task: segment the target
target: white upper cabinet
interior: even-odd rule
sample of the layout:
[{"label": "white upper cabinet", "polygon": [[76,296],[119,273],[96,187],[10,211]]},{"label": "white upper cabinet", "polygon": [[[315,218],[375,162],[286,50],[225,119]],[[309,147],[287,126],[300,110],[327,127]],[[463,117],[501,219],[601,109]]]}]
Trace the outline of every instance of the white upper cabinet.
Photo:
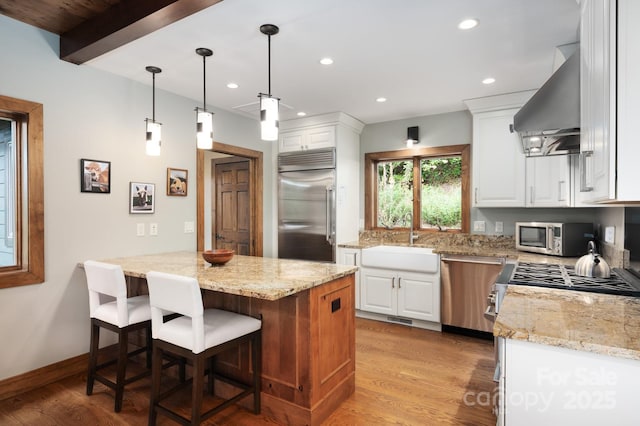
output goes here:
[{"label": "white upper cabinet", "polygon": [[525,207],[525,159],[518,133],[510,133],[510,127],[513,123],[513,117],[532,95],[534,91],[529,91],[496,96],[466,100],[465,103],[473,115],[472,172],[472,207]]},{"label": "white upper cabinet", "polygon": [[525,203],[525,157],[522,151],[520,140],[517,133],[510,133],[509,127],[513,122],[513,117],[519,108],[473,114],[473,141],[472,148],[473,178],[473,206],[478,207],[523,207]]},{"label": "white upper cabinet", "polygon": [[571,157],[567,155],[558,155],[556,156],[534,157],[526,158],[526,185],[527,191],[526,206],[531,207],[567,207],[571,206]]},{"label": "white upper cabinet", "polygon": [[308,128],[281,132],[279,139],[279,152],[284,152],[304,150],[332,147],[336,146],[336,126],[322,126],[320,127],[310,127]]},{"label": "white upper cabinet", "polygon": [[637,163],[640,153],[640,144],[637,139],[637,121],[640,114],[640,82],[637,76],[640,75],[640,28],[637,24],[640,19],[640,3],[636,0],[582,0],[581,7],[581,118],[580,198],[593,202],[623,202],[640,201],[640,168]]}]

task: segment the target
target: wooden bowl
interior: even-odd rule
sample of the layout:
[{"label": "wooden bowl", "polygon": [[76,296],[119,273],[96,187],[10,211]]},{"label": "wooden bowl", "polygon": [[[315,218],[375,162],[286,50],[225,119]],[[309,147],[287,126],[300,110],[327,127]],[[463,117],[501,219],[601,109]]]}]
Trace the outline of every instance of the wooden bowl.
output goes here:
[{"label": "wooden bowl", "polygon": [[227,249],[217,249],[213,250],[207,250],[202,252],[202,255],[205,261],[213,265],[222,265],[226,263],[232,259],[234,255],[234,251]]}]

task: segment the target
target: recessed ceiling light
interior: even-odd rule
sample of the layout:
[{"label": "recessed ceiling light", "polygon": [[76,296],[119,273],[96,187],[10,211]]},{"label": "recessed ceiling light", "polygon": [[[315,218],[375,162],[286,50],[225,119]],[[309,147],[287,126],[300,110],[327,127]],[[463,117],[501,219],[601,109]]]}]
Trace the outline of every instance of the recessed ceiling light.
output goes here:
[{"label": "recessed ceiling light", "polygon": [[486,85],[493,84],[495,82],[495,78],[489,77],[482,80],[482,83]]},{"label": "recessed ceiling light", "polygon": [[383,97],[378,97],[376,100],[376,102],[382,103],[387,101],[387,99]]},{"label": "recessed ceiling light", "polygon": [[306,112],[301,111],[297,113],[297,117],[298,116],[302,117],[307,115]]},{"label": "recessed ceiling light", "polygon": [[471,29],[477,26],[479,22],[477,19],[466,19],[462,21],[458,24],[458,28],[462,30],[466,30]]},{"label": "recessed ceiling light", "polygon": [[231,89],[235,89],[239,87],[238,84],[232,82],[227,84],[227,87]]},{"label": "recessed ceiling light", "polygon": [[325,57],[320,60],[320,63],[324,65],[329,65],[333,64],[334,60],[328,57]]}]

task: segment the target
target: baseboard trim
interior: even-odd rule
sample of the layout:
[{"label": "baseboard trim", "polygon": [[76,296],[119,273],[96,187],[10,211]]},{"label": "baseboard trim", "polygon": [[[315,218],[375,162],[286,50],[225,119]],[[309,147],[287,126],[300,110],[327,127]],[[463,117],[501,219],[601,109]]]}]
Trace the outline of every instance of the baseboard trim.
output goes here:
[{"label": "baseboard trim", "polygon": [[4,400],[34,389],[45,386],[49,384],[65,378],[69,376],[87,371],[88,359],[88,354],[84,354],[33,370],[20,375],[8,378],[0,381],[0,400]]},{"label": "baseboard trim", "polygon": [[[12,377],[0,381],[0,401],[13,397],[20,394],[52,383],[73,375],[87,372],[89,354],[87,353],[55,363]],[[114,357],[117,353],[117,345],[112,345],[99,349],[99,363],[105,357]]]}]

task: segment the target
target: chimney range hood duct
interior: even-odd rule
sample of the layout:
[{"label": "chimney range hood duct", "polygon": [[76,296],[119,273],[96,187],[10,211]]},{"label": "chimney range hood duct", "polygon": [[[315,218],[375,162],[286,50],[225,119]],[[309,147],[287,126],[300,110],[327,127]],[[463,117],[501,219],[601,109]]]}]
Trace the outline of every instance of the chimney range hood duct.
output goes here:
[{"label": "chimney range hood duct", "polygon": [[519,133],[526,156],[536,156],[576,154],[580,152],[580,60],[579,51],[575,51],[557,70],[519,111],[515,115],[511,130]]}]

